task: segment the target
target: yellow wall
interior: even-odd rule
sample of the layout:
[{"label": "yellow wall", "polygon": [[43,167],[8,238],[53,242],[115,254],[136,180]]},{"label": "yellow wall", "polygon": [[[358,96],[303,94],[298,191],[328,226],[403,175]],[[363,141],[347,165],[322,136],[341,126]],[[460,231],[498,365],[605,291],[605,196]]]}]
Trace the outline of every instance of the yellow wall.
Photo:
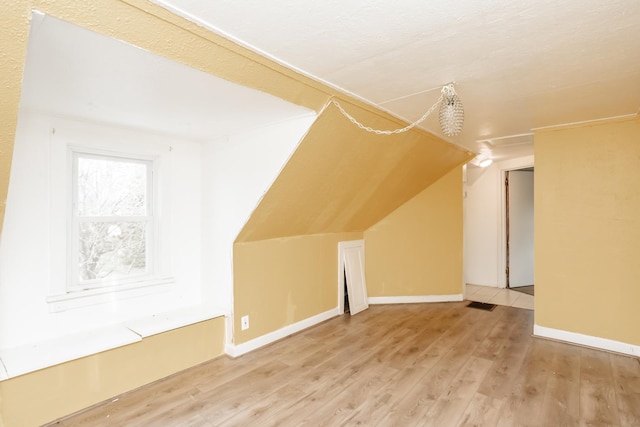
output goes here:
[{"label": "yellow wall", "polygon": [[[338,242],[362,239],[362,233],[341,233],[281,238],[254,242],[236,243],[234,247],[234,343],[239,344],[337,307],[338,303]],[[245,315],[250,315],[250,329],[241,332],[240,318]]]},{"label": "yellow wall", "polygon": [[640,263],[638,258],[640,250],[640,121],[638,118],[552,130],[535,132],[535,274],[536,288],[535,311],[537,325],[623,342],[640,346],[640,311],[637,306],[640,299]]},{"label": "yellow wall", "polygon": [[122,393],[224,354],[224,318],[221,317],[146,338],[139,342],[0,382],[0,422],[4,421],[6,427],[34,426],[49,422]]},{"label": "yellow wall", "polygon": [[[416,130],[397,135],[377,135],[363,131],[349,121],[331,104],[321,114],[306,135],[239,235],[237,241],[261,240],[287,236],[364,231],[427,187],[453,168],[470,159],[469,153],[430,134]],[[396,128],[395,123],[352,105],[344,105],[364,122],[381,129]]]},{"label": "yellow wall", "polygon": [[462,167],[457,167],[398,209],[364,232],[367,288],[369,297],[396,296],[424,296],[462,294]]},{"label": "yellow wall", "polygon": [[[425,296],[462,294],[462,167],[457,167],[379,222],[364,232],[324,234],[279,238],[249,242],[237,242],[234,246],[234,344],[240,344],[337,307],[338,242],[364,238],[367,288],[369,296]],[[250,329],[241,332],[240,317],[250,315]]]}]

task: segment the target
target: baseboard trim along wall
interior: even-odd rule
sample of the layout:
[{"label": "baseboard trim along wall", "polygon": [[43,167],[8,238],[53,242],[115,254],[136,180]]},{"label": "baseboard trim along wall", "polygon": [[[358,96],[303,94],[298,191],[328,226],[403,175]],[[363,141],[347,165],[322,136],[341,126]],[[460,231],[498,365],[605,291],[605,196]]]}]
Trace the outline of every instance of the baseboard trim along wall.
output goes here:
[{"label": "baseboard trim along wall", "polygon": [[540,326],[535,324],[533,334],[539,337],[552,339],[594,348],[633,356],[640,357],[640,346],[598,337]]},{"label": "baseboard trim along wall", "polygon": [[463,294],[453,294],[451,295],[441,295],[419,296],[401,296],[379,297],[369,297],[368,300],[369,304],[392,304],[415,303],[449,302],[463,301]]},{"label": "baseboard trim along wall", "polygon": [[[227,343],[225,347],[225,353],[232,357],[238,357],[264,346],[332,318],[340,315],[338,307],[333,309],[319,314],[287,326],[241,344],[236,345]],[[454,294],[452,295],[416,296],[371,297],[368,298],[369,304],[390,304],[413,303],[446,302],[463,301],[463,294]]]},{"label": "baseboard trim along wall", "polygon": [[286,337],[339,315],[339,310],[337,307],[333,309],[292,324],[241,344],[235,345],[231,344],[227,344],[225,348],[225,353],[232,357],[238,357],[245,354]]}]

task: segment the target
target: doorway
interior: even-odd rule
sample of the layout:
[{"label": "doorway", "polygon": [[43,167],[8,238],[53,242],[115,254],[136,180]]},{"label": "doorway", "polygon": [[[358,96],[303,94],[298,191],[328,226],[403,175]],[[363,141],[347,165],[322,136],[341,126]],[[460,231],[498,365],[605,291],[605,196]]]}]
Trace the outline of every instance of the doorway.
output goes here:
[{"label": "doorway", "polygon": [[345,306],[347,306],[350,314],[353,315],[368,308],[368,300],[365,277],[364,260],[364,240],[341,242],[338,245],[338,306],[340,315],[345,312]]},{"label": "doorway", "polygon": [[506,256],[506,266],[505,270],[506,280],[506,287],[533,295],[534,291],[534,167],[528,167],[520,169],[505,171],[505,204],[506,246],[505,250]]}]

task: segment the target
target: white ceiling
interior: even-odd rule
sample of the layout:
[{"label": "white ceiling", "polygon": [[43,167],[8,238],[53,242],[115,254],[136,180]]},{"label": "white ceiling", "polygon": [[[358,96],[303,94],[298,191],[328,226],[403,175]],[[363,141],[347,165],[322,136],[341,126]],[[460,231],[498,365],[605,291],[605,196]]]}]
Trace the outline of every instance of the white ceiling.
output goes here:
[{"label": "white ceiling", "polygon": [[[153,0],[172,11],[308,75],[351,93],[410,121],[417,119],[437,100],[442,85],[453,81],[465,107],[465,126],[463,132],[450,140],[477,152],[489,150],[496,159],[531,153],[532,129],[536,128],[638,113],[640,103],[640,0],[455,0],[403,0],[395,2],[384,0],[242,0]],[[430,117],[423,126],[440,135],[436,117]]]},{"label": "white ceiling", "polygon": [[313,113],[309,110],[264,93],[235,84],[124,43],[51,17],[35,12],[32,18],[23,81],[20,108],[45,112],[68,117],[117,125],[201,140],[211,141],[223,136]]}]

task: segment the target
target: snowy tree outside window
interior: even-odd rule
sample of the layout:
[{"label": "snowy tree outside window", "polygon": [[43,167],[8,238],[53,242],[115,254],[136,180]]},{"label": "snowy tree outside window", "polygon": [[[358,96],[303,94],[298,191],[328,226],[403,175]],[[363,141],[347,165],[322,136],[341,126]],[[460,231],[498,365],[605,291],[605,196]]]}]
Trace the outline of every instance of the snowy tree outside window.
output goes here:
[{"label": "snowy tree outside window", "polygon": [[72,288],[86,289],[130,283],[148,278],[152,273],[151,244],[153,237],[152,162],[148,160],[102,155],[91,153],[73,152],[73,182],[72,273]]}]

